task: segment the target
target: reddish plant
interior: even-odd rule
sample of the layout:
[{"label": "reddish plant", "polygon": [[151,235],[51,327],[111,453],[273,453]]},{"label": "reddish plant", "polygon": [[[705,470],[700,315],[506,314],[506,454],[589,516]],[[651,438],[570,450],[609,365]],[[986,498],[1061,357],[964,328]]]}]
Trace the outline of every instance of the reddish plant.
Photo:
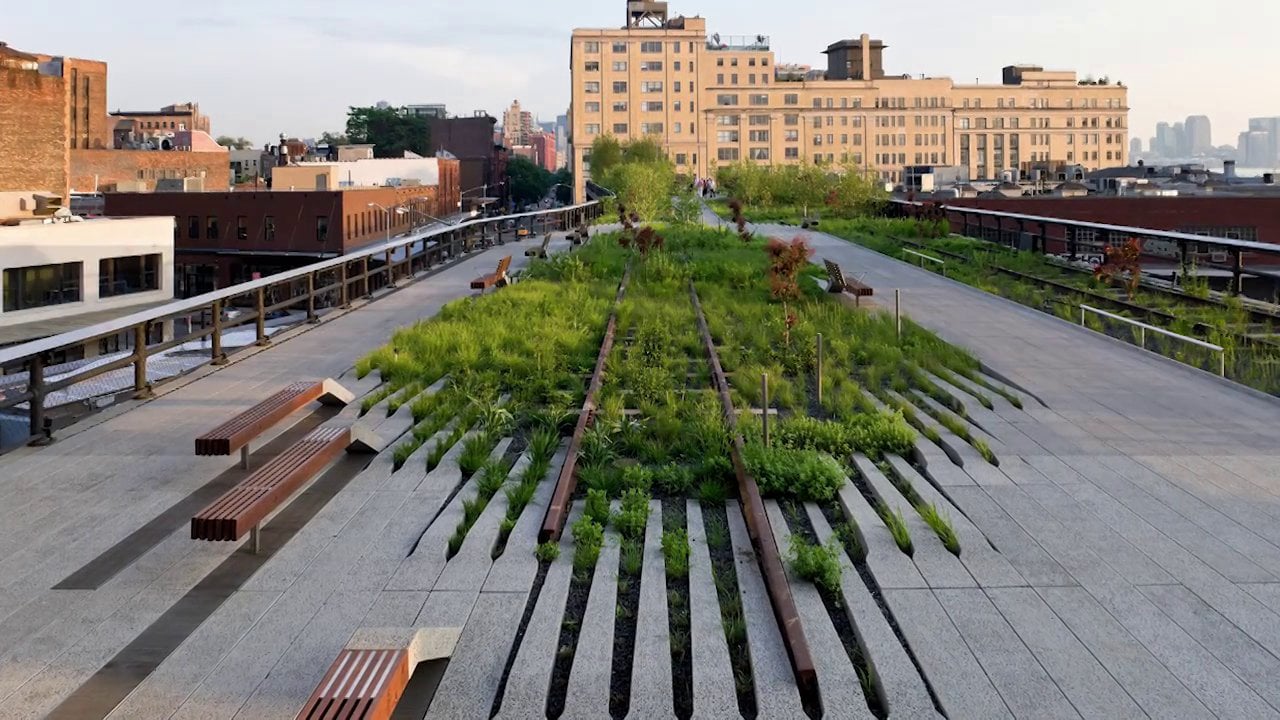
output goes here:
[{"label": "reddish plant", "polygon": [[636,236],[635,243],[642,256],[647,256],[651,250],[660,249],[663,247],[665,241],[663,237],[650,226],[645,226],[639,230]]},{"label": "reddish plant", "polygon": [[1113,284],[1117,278],[1123,278],[1128,299],[1133,298],[1139,286],[1141,277],[1141,259],[1142,249],[1140,241],[1135,238],[1130,238],[1121,245],[1108,245],[1104,250],[1104,261],[1094,268],[1094,277],[1104,280],[1109,284]]},{"label": "reddish plant", "polygon": [[784,343],[788,348],[791,344],[791,331],[798,322],[798,315],[784,302],[783,308],[784,316]]},{"label": "reddish plant", "polygon": [[624,204],[619,203],[618,210],[619,223],[621,224],[623,229],[618,238],[618,242],[621,247],[626,248],[630,247],[634,234],[634,226]]},{"label": "reddish plant", "polygon": [[744,242],[751,242],[752,236],[747,227],[747,221],[742,212],[743,206],[740,200],[734,199],[730,201],[729,206],[733,214],[733,221],[736,225],[739,236]]},{"label": "reddish plant", "polygon": [[808,263],[813,251],[802,237],[796,237],[790,243],[774,238],[770,239],[765,249],[769,259],[769,276],[771,292],[774,299],[783,300],[799,299],[801,293],[798,281],[799,273]]}]

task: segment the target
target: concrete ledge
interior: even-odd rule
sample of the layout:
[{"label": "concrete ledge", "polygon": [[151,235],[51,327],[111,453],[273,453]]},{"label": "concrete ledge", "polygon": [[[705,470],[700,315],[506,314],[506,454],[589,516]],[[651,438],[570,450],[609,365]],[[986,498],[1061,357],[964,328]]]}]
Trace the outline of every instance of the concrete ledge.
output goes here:
[{"label": "concrete ledge", "polygon": [[349,390],[332,378],[326,378],[322,383],[322,393],[318,400],[321,404],[333,407],[343,407],[349,404],[355,400],[355,395]]},{"label": "concrete ledge", "polygon": [[410,628],[360,628],[355,631],[344,648],[348,650],[406,650],[411,669],[420,662],[430,660],[451,657],[464,628],[457,627]]}]

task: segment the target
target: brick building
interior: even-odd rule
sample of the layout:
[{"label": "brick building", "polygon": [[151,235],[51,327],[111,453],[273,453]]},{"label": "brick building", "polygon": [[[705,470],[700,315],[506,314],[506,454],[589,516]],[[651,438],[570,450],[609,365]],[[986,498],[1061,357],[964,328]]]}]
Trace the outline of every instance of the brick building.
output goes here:
[{"label": "brick building", "polygon": [[[337,256],[410,230],[427,222],[419,212],[437,216],[442,201],[435,186],[410,186],[321,191],[292,191],[165,193],[112,193],[105,196],[105,214],[109,216],[173,216],[174,226],[176,293],[184,298],[251,279],[255,273],[265,276]],[[388,214],[369,203],[393,209],[388,229]],[[398,206],[408,210],[404,213],[393,212]]]},{"label": "brick building", "polygon": [[535,132],[530,137],[534,152],[534,162],[553,174],[558,168],[556,144],[556,138],[554,134],[543,132]]},{"label": "brick building", "polygon": [[211,133],[211,124],[209,118],[200,112],[198,103],[189,102],[166,106],[157,111],[123,111],[119,110],[109,113],[118,128],[123,124],[131,128],[134,134],[145,137],[152,137],[175,133],[181,130]]},{"label": "brick building", "polygon": [[464,201],[473,201],[482,196],[482,189],[486,189],[489,197],[496,198],[499,205],[506,207],[509,196],[505,183],[508,150],[494,138],[496,119],[483,113],[470,117],[446,118],[432,118],[430,128],[431,152],[447,151],[460,161],[460,180]]},{"label": "brick building", "polygon": [[44,191],[66,198],[68,194],[69,158],[67,93],[62,77],[41,71],[39,57],[19,52],[0,42],[0,191]]},{"label": "brick building", "polygon": [[70,187],[77,192],[120,190],[149,192],[155,190],[159,181],[168,180],[201,179],[205,190],[216,191],[229,188],[231,183],[229,152],[225,148],[212,152],[190,151],[124,150],[79,150],[71,152]]}]

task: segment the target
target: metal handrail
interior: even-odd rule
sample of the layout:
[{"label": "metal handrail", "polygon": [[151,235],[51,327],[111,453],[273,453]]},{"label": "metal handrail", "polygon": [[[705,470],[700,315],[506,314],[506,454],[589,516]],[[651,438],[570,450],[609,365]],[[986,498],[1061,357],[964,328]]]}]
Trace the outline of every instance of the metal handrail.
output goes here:
[{"label": "metal handrail", "polygon": [[904,248],[901,248],[901,252],[920,258],[920,266],[923,267],[924,260],[927,260],[938,264],[942,266],[943,272],[945,272],[946,261],[942,259],[929,255]]},{"label": "metal handrail", "polygon": [[1146,330],[1220,353],[1219,372],[1220,376],[1225,377],[1225,347],[1176,333],[1156,326],[1140,322],[1086,305],[1081,304],[1081,326],[1086,327],[1086,314],[1089,312],[1138,327],[1140,331],[1139,340],[1140,347],[1145,348]]}]

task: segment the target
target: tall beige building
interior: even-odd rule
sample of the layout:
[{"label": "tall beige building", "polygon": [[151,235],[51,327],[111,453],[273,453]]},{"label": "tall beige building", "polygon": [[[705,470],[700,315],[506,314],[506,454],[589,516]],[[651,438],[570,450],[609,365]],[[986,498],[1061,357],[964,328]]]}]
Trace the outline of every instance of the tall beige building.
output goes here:
[{"label": "tall beige building", "polygon": [[572,86],[570,156],[580,199],[592,141],[607,133],[623,141],[651,135],[659,139],[682,174],[712,176],[716,167],[744,160],[768,164],[810,162],[854,164],[888,182],[901,182],[906,166],[966,166],[970,179],[997,179],[1015,172],[1025,178],[1040,170],[1052,175],[1074,165],[1089,170],[1126,165],[1128,149],[1127,87],[1106,81],[1080,80],[1074,71],[1051,71],[1023,65],[1005,67],[1001,84],[956,84],[950,78],[889,74],[884,67],[885,44],[867,36],[834,42],[825,51],[829,64],[823,80],[776,63],[767,35],[740,37],[709,33],[702,17],[668,17],[666,2],[628,0],[626,26],[614,29],[575,29],[572,35],[570,61]]}]

